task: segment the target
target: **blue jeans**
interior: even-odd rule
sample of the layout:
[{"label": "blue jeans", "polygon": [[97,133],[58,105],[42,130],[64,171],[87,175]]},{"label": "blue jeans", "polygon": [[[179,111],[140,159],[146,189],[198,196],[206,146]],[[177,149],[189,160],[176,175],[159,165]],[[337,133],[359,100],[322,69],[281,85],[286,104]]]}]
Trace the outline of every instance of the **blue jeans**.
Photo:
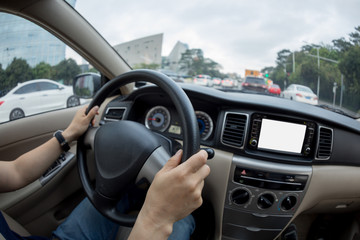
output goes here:
[{"label": "blue jeans", "polygon": [[[67,219],[53,232],[53,236],[62,240],[79,240],[83,239],[90,240],[108,240],[115,239],[119,226],[118,224],[111,221],[96,210],[86,197],[73,211]],[[189,239],[195,228],[195,221],[192,215],[190,215],[185,218],[175,223],[174,222],[173,231],[169,238],[172,240]]]}]

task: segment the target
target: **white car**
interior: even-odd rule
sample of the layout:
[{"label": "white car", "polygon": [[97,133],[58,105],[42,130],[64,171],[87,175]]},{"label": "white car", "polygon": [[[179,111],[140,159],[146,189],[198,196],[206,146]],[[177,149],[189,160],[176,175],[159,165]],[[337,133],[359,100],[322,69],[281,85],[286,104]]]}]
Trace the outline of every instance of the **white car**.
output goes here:
[{"label": "white car", "polygon": [[294,100],[300,102],[309,103],[307,104],[317,105],[318,103],[318,97],[309,87],[301,85],[296,84],[292,84],[288,87],[281,93],[282,97],[287,99]]},{"label": "white car", "polygon": [[194,84],[204,86],[212,87],[213,85],[213,83],[212,78],[208,75],[201,74],[194,77],[193,82]]},{"label": "white car", "polygon": [[20,83],[3,97],[0,100],[0,122],[4,122],[22,118],[26,116],[52,110],[80,105],[80,99],[74,95],[72,86],[66,86],[49,79],[39,79],[37,80],[32,80]]},{"label": "white car", "polygon": [[235,85],[235,80],[227,78],[225,80],[224,78],[221,82],[221,86],[225,88],[233,88]]}]

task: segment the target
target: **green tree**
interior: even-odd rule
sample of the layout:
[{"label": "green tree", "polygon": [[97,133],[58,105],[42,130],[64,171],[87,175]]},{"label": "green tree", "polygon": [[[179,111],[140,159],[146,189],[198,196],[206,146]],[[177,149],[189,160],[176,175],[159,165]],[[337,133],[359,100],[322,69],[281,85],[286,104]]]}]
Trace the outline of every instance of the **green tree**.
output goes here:
[{"label": "green tree", "polygon": [[345,83],[348,87],[351,92],[355,94],[360,94],[360,46],[352,46],[344,55],[339,64],[339,67],[342,73],[344,74],[345,78]]},{"label": "green tree", "polygon": [[275,70],[275,68],[271,66],[269,67],[264,67],[263,70],[262,68],[260,72],[264,74],[265,75],[266,74],[271,75]]},{"label": "green tree", "polygon": [[214,77],[224,78],[226,75],[221,73],[220,70],[222,67],[221,65],[209,58],[205,58],[204,55],[203,51],[200,49],[188,49],[183,53],[181,58],[179,62],[180,66],[180,70],[188,75],[193,76],[200,74],[205,74]]},{"label": "green tree", "polygon": [[342,53],[339,65],[339,69],[344,76],[345,89],[344,96],[344,104],[355,111],[359,111],[360,107],[360,26],[355,27],[355,32],[349,34],[350,38],[350,42],[347,43],[348,48],[344,49]]},{"label": "green tree", "polygon": [[[355,28],[355,32],[349,34],[349,42],[344,38],[340,38],[332,41],[332,45],[318,44],[307,44],[301,47],[300,52],[295,52],[296,64],[296,69],[294,74],[292,71],[292,55],[290,51],[286,49],[279,51],[277,55],[276,64],[275,68],[267,67],[261,70],[264,74],[268,70],[272,80],[283,88],[285,84],[295,83],[308,86],[315,92],[317,92],[317,80],[320,75],[320,101],[333,102],[333,87],[335,82],[339,87],[341,84],[341,73],[344,77],[345,91],[343,94],[343,105],[356,111],[360,110],[360,26]],[[329,61],[320,58],[320,69],[318,66],[317,57],[318,50],[320,57],[329,59],[339,61],[339,64]],[[340,94],[338,92],[337,97],[337,101],[339,101]]]},{"label": "green tree", "polygon": [[186,73],[188,75],[193,76],[198,74],[201,70],[199,67],[202,65],[204,57],[203,56],[203,51],[200,49],[188,49],[183,53],[179,62],[180,68],[181,71]]},{"label": "green tree", "polygon": [[287,49],[284,49],[282,50],[277,53],[277,57],[276,62],[279,66],[280,65],[286,66],[286,65],[288,61],[289,56],[291,53],[291,51]]},{"label": "green tree", "polygon": [[344,37],[343,37],[339,39],[337,39],[332,41],[335,49],[340,52],[344,52],[348,51],[351,46],[352,46],[350,42],[346,41]]},{"label": "green tree", "polygon": [[360,44],[360,26],[356,26],[358,27],[355,27],[355,32],[349,34],[350,38],[350,40],[354,46],[359,46]]},{"label": "green tree", "polygon": [[5,80],[1,81],[2,85],[1,88],[6,89],[10,89],[16,86],[18,84],[16,83],[21,83],[32,79],[33,78],[32,71],[31,67],[29,65],[26,61],[26,60],[18,58],[14,58],[12,62],[8,66],[5,70]]},{"label": "green tree", "polygon": [[67,85],[72,85],[73,81],[73,79],[76,75],[81,73],[81,69],[74,60],[70,58],[62,61],[54,67],[55,73],[54,78],[57,80],[61,80]]},{"label": "green tree", "polygon": [[33,69],[33,77],[36,79],[52,79],[54,74],[51,65],[44,62],[40,62],[40,63],[36,65]]}]

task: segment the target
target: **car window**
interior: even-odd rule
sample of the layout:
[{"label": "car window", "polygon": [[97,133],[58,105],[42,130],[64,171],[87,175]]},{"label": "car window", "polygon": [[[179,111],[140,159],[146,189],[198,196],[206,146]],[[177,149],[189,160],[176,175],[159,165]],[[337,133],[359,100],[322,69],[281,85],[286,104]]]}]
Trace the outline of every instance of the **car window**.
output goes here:
[{"label": "car window", "polygon": [[19,88],[19,89],[14,92],[14,94],[26,94],[38,91],[39,89],[37,85],[38,84],[32,83],[34,84],[29,84]]},{"label": "car window", "polygon": [[[20,17],[5,13],[0,13],[0,43],[2,54],[0,54],[0,123],[24,117],[74,106],[84,103],[85,100],[77,98],[74,94],[72,88],[74,77],[79,74],[87,72],[98,72],[74,51],[61,41],[45,30],[33,23]],[[38,91],[47,91],[52,89],[46,95],[37,94],[32,94]],[[38,104],[45,101],[48,104]],[[15,115],[14,111],[18,111]],[[21,98],[15,98],[21,96]]]},{"label": "car window", "polygon": [[296,87],[297,91],[298,91],[310,93],[312,93],[312,90],[306,87],[302,86],[298,86]]},{"label": "car window", "polygon": [[40,82],[38,83],[41,91],[52,90],[53,90],[61,88],[57,85],[52,83],[44,82]]}]

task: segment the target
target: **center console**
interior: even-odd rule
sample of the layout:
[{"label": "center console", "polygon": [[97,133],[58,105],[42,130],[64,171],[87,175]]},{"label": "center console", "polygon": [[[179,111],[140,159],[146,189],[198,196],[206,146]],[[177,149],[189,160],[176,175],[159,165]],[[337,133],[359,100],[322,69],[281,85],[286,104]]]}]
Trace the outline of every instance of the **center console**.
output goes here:
[{"label": "center console", "polygon": [[222,236],[222,239],[274,239],[289,222],[300,204],[305,194],[312,172],[311,166],[305,166],[268,162],[240,156],[234,156],[227,188],[227,196],[224,208]]}]

